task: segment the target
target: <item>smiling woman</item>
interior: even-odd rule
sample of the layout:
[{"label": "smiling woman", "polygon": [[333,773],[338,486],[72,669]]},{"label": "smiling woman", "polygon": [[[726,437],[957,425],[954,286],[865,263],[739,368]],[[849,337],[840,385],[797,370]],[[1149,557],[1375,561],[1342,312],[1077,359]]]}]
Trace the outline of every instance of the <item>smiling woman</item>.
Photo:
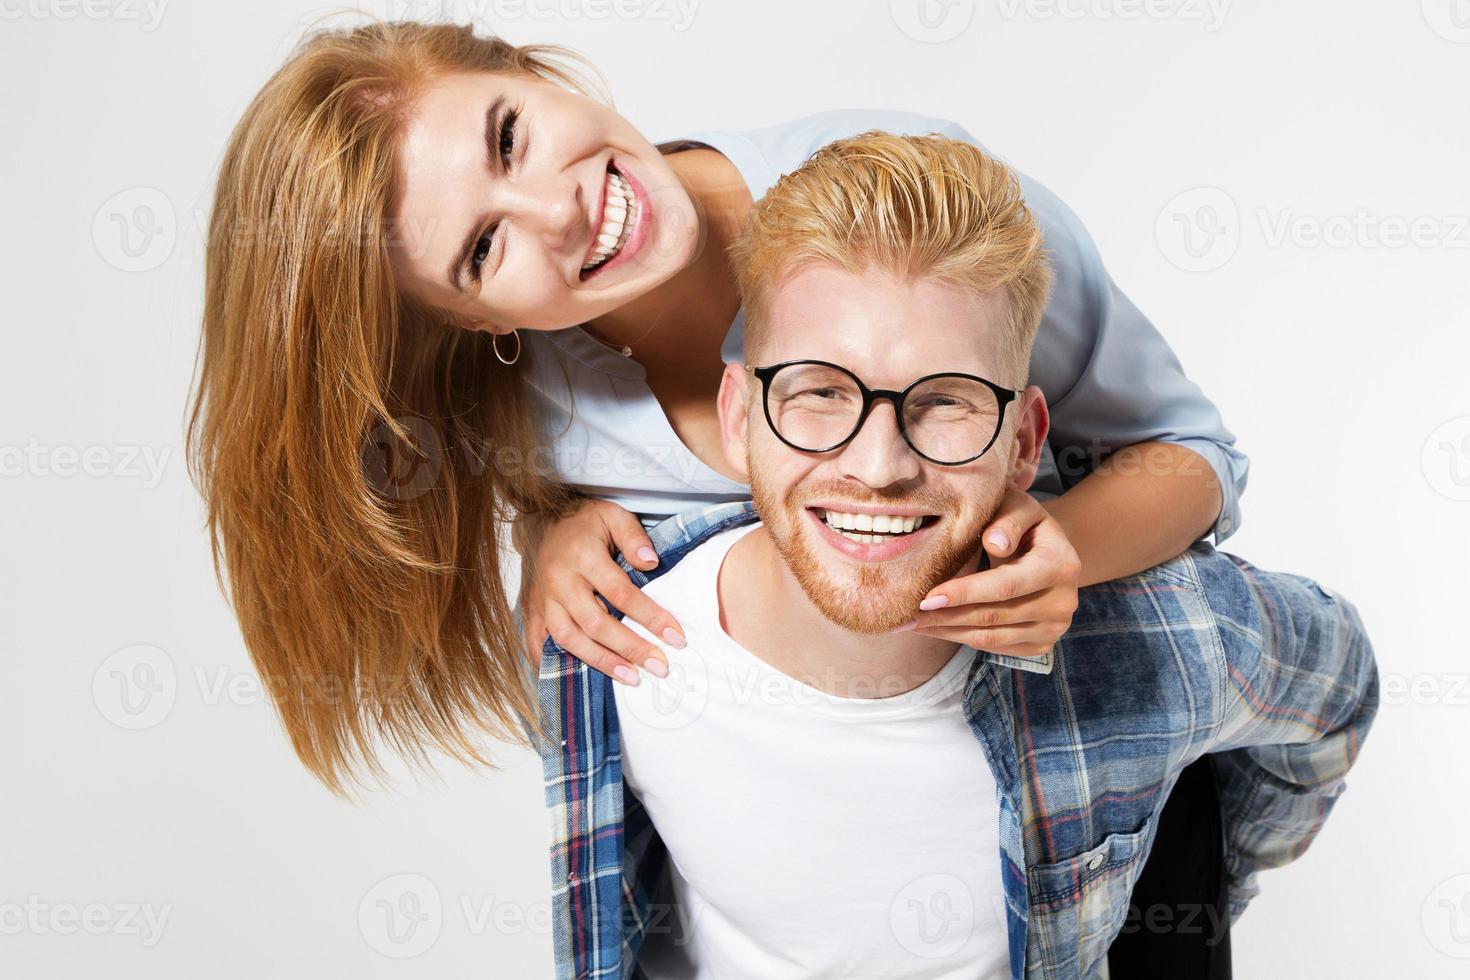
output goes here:
[{"label": "smiling woman", "polygon": [[[531,422],[521,375],[495,358],[490,338],[459,329],[444,309],[477,309],[475,295],[445,283],[444,270],[456,250],[441,222],[424,223],[429,239],[402,246],[393,229],[405,157],[447,179],[412,182],[453,198],[442,211],[482,220],[480,203],[463,197],[471,173],[486,166],[483,125],[458,131],[442,161],[432,164],[424,127],[446,123],[432,110],[404,129],[415,101],[481,118],[489,105],[510,134],[510,106],[573,97],[565,87],[588,89],[573,55],[554,47],[517,47],[452,26],[383,24],[314,36],[260,91],[234,131],[220,169],[208,237],[205,308],[197,391],[190,419],[191,467],[206,498],[217,568],[226,578],[245,641],[303,763],[329,786],[340,791],[360,764],[371,770],[383,741],[414,758],[433,746],[463,758],[480,758],[473,734],[484,729],[515,732],[531,712],[496,524],[513,513],[558,513],[568,496],[528,466],[487,467],[477,451],[489,445],[529,461],[540,439]],[[491,273],[532,283],[534,257],[502,239],[493,245]],[[500,100],[468,96],[461,85],[495,76],[518,79]],[[536,234],[558,235],[584,219],[565,211],[536,217]],[[530,220],[530,200],[499,195],[489,204]],[[409,251],[414,288],[399,288],[394,266]],[[572,279],[582,259],[569,236],[564,242]],[[546,298],[545,286],[530,288],[520,309]],[[598,187],[591,157],[581,176]],[[525,166],[524,148],[509,165]],[[510,237],[534,232],[520,223]]]}]

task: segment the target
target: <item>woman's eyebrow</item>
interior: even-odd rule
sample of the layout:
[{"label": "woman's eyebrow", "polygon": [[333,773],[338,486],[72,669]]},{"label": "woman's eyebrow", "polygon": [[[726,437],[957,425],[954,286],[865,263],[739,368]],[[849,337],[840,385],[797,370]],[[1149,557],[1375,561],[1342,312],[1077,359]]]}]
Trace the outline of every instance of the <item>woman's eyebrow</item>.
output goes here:
[{"label": "woman's eyebrow", "polygon": [[[452,259],[447,276],[449,284],[457,291],[464,292],[461,279],[469,257],[479,237],[487,216],[482,213],[470,226],[462,243]],[[496,121],[505,102],[505,95],[499,95],[487,108],[484,115],[483,142],[485,147],[487,167],[492,170],[497,169],[499,160],[496,150],[498,143],[498,136],[495,131]]]}]

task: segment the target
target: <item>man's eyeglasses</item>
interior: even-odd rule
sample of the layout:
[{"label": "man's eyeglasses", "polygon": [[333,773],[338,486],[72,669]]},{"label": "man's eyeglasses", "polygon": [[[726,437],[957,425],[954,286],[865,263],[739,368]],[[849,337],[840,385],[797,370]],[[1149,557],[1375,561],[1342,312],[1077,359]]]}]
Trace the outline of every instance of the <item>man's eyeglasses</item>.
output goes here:
[{"label": "man's eyeglasses", "polygon": [[938,465],[955,466],[974,461],[990,449],[999,434],[1006,406],[1024,391],[1007,389],[979,376],[950,372],[923,376],[901,391],[868,388],[852,371],[835,364],[817,360],[794,360],[763,367],[746,366],[746,370],[762,382],[764,410],[769,427],[784,444],[804,452],[828,452],[840,448],[857,435],[876,401],[886,399],[892,402],[902,438],[921,457]]}]

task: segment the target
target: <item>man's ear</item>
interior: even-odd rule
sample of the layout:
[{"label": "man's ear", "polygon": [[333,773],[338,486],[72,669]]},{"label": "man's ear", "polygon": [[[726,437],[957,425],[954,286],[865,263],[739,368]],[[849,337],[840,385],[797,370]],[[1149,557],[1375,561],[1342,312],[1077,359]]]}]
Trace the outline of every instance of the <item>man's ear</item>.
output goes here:
[{"label": "man's ear", "polygon": [[1049,429],[1049,413],[1043,393],[1038,386],[1032,385],[1026,388],[1014,409],[1020,421],[1014,437],[1016,450],[1011,461],[1008,482],[1017,489],[1024,491],[1030,487],[1036,475],[1041,455]]},{"label": "man's ear", "polygon": [[741,363],[728,363],[725,368],[718,396],[718,407],[722,445],[726,459],[745,482],[750,482],[747,455],[747,425],[751,408],[749,394],[750,390],[749,375]]}]

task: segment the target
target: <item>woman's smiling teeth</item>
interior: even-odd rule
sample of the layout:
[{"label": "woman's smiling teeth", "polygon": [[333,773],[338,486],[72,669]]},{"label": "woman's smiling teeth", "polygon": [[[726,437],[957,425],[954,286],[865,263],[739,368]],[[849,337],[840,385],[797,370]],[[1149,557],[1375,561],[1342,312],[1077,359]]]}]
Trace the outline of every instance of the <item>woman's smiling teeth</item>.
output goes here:
[{"label": "woman's smiling teeth", "polygon": [[602,265],[618,254],[625,243],[633,223],[632,219],[635,202],[631,186],[616,172],[609,170],[607,176],[604,211],[601,224],[588,257],[582,268],[583,275]]},{"label": "woman's smiling teeth", "polygon": [[898,536],[912,532],[924,524],[925,518],[920,516],[909,516],[857,513],[845,513],[821,509],[820,516],[832,530],[856,542],[867,544],[880,544]]}]

